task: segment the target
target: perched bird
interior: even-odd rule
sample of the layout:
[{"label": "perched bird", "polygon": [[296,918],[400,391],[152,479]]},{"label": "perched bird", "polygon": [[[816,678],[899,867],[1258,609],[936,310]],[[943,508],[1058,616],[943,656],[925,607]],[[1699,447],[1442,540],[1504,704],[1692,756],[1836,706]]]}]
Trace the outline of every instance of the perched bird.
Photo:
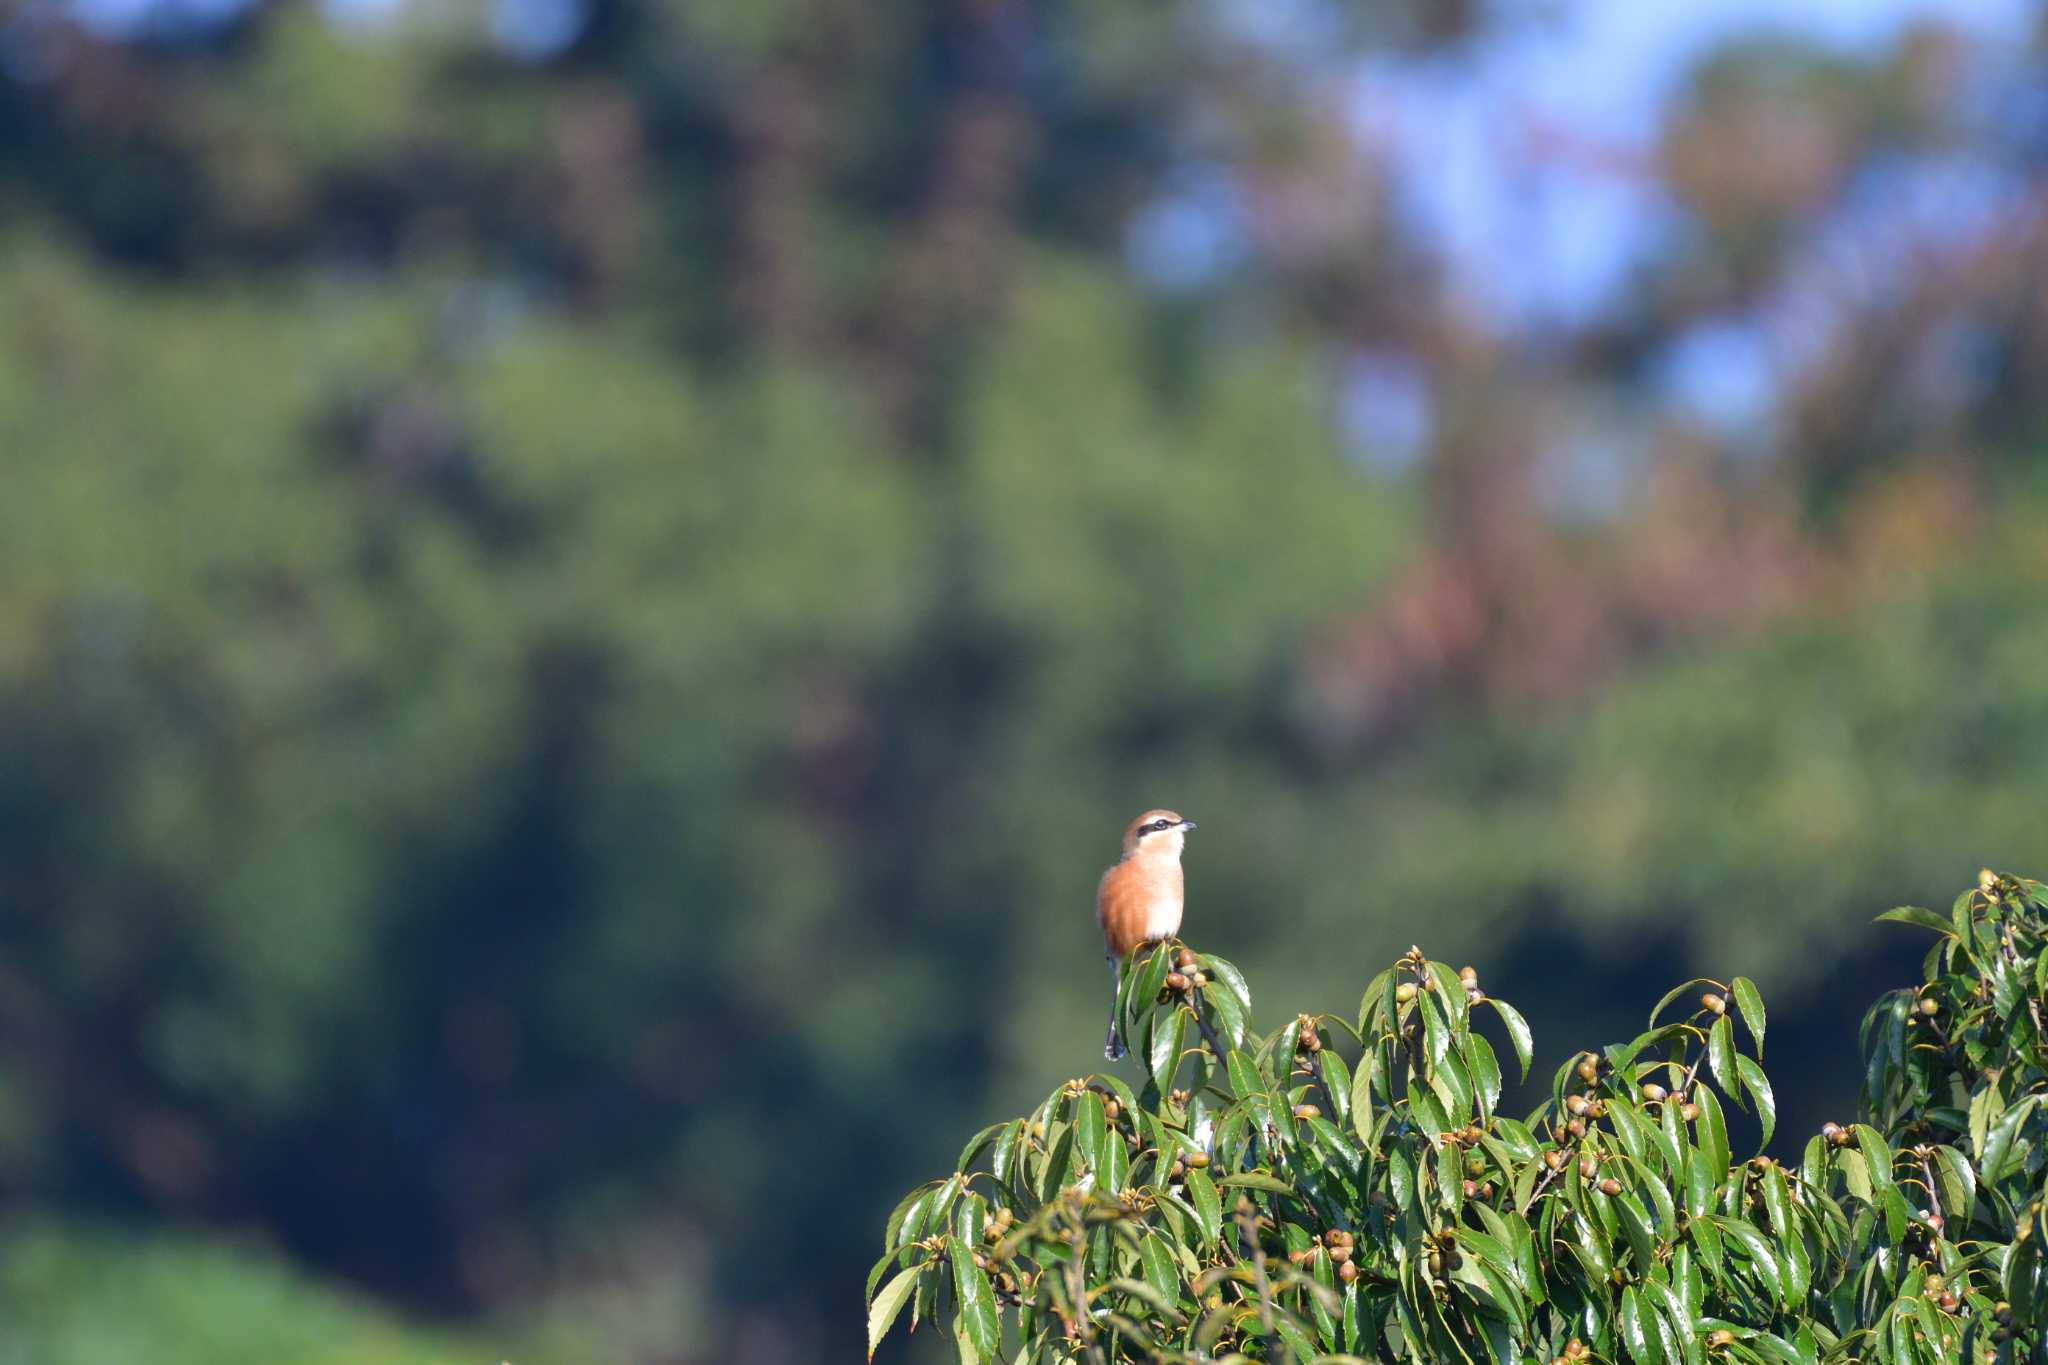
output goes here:
[{"label": "perched bird", "polygon": [[1109,1061],[1121,1058],[1126,1050],[1119,1028],[1116,1001],[1122,966],[1132,949],[1141,944],[1158,942],[1176,936],[1183,920],[1184,884],[1180,859],[1186,833],[1197,826],[1172,810],[1155,809],[1138,816],[1125,830],[1121,859],[1103,873],[1097,892],[1097,915],[1112,976],[1112,1003],[1104,1054]]}]

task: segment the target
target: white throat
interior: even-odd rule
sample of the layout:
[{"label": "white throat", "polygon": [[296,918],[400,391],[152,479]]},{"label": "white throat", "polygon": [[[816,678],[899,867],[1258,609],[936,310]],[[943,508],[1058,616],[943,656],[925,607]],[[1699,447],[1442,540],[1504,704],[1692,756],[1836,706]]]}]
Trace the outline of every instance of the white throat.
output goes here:
[{"label": "white throat", "polygon": [[1136,856],[1161,858],[1171,861],[1178,861],[1184,848],[1185,832],[1183,828],[1175,827],[1146,836],[1139,844]]}]

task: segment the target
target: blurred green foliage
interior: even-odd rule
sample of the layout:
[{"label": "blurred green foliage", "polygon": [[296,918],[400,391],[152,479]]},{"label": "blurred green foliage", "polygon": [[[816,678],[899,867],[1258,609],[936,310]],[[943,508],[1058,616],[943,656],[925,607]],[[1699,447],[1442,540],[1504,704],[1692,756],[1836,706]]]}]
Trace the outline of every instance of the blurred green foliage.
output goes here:
[{"label": "blurred green foliage", "polygon": [[[1100,970],[1085,907],[1123,819],[1164,799],[1198,816],[1189,925],[1269,986],[1325,995],[1428,920],[1439,952],[1499,948],[1541,1027],[1641,970],[1708,961],[1756,976],[1797,1036],[1800,993],[1865,950],[1844,912],[2047,853],[2029,798],[2044,756],[2041,332],[2023,302],[2041,245],[2016,227],[1858,307],[1823,357],[1779,394],[1768,450],[1663,410],[1653,376],[1675,338],[1799,282],[1801,233],[1925,149],[1962,144],[2015,172],[2015,133],[1949,97],[1938,31],[1859,64],[1737,47],[1678,101],[1655,158],[1690,225],[1617,310],[1562,341],[1477,317],[1397,205],[1408,187],[1342,131],[1317,56],[1186,6],[590,2],[560,47],[535,53],[493,36],[497,5],[396,5],[382,18],[280,0],[239,8],[159,5],[117,34],[45,5],[0,20],[0,451],[0,1207],[144,1237],[42,1223],[0,1246],[86,1267],[36,1282],[55,1324],[105,1309],[95,1268],[190,1258],[221,1291],[327,1300],[255,1252],[208,1250],[195,1229],[261,1225],[279,1256],[426,1311],[486,1317],[552,1359],[813,1359],[852,1341],[836,1308],[766,1287],[851,1282],[888,1193],[935,1163],[970,1117],[1068,1076],[1099,1034]],[[1148,285],[1131,225],[1220,177],[1242,241],[1194,285]],[[1434,414],[1411,472],[1340,419],[1358,352],[1411,356]],[[1327,54],[1423,53],[1487,34],[1477,11],[1421,5],[1331,12]],[[1604,518],[1559,514],[1554,467],[1592,433],[1642,455]],[[1957,335],[1988,360],[1965,401],[1920,401]],[[1750,66],[1793,159],[1754,160]],[[730,1228],[791,1229],[735,1256],[717,1250]]]},{"label": "blurred green foliage", "polygon": [[0,1311],[7,1325],[0,1335],[0,1360],[13,1365],[93,1365],[112,1360],[149,1360],[171,1365],[271,1365],[284,1359],[309,1365],[432,1365],[490,1357],[489,1348],[460,1338],[413,1328],[362,1298],[281,1268],[270,1255],[180,1233],[135,1237],[131,1232],[36,1224],[8,1226],[0,1262]]}]

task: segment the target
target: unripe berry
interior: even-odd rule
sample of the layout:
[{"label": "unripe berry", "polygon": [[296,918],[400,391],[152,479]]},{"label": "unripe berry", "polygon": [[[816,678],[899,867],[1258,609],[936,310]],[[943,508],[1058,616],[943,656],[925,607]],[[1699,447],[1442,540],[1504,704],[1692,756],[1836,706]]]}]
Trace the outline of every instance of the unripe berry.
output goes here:
[{"label": "unripe berry", "polygon": [[1598,1080],[1599,1072],[1597,1063],[1589,1058],[1580,1062],[1576,1070],[1581,1080],[1588,1084],[1594,1083]]},{"label": "unripe berry", "polygon": [[1716,1015],[1725,1014],[1726,1002],[1720,995],[1710,992],[1703,994],[1700,998],[1700,1004],[1706,1010]]},{"label": "unripe berry", "polygon": [[1642,1084],[1641,1093],[1644,1101],[1654,1103],[1661,1102],[1667,1098],[1669,1092],[1661,1085],[1653,1082]]},{"label": "unripe berry", "polygon": [[1405,982],[1397,985],[1395,995],[1397,1002],[1404,1004],[1413,1001],[1417,993],[1415,984]]},{"label": "unripe berry", "polygon": [[1584,1179],[1591,1180],[1597,1176],[1599,1171],[1599,1162],[1597,1157],[1589,1153],[1580,1158],[1579,1167],[1580,1173]]},{"label": "unripe berry", "polygon": [[1190,949],[1183,947],[1177,952],[1175,964],[1183,970],[1189,970],[1195,968],[1198,964],[1199,960],[1196,954]]},{"label": "unripe berry", "polygon": [[1618,1196],[1622,1191],[1622,1184],[1611,1176],[1600,1181],[1598,1187],[1602,1194],[1611,1197]]},{"label": "unripe berry", "polygon": [[1340,1262],[1337,1267],[1337,1276],[1343,1283],[1350,1284],[1356,1280],[1358,1273],[1357,1267],[1348,1259],[1348,1252],[1347,1259]]},{"label": "unripe berry", "polygon": [[1189,983],[1189,978],[1180,971],[1176,970],[1168,973],[1165,978],[1165,985],[1169,990],[1177,992],[1185,990]]},{"label": "unripe berry", "polygon": [[1294,1106],[1292,1112],[1295,1119],[1306,1120],[1320,1117],[1321,1110],[1316,1105],[1304,1103]]}]

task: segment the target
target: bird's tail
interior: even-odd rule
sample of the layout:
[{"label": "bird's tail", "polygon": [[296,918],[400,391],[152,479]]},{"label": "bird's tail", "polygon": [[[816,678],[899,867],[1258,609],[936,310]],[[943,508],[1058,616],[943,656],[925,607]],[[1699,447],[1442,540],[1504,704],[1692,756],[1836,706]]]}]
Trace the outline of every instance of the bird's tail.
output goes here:
[{"label": "bird's tail", "polygon": [[1107,1060],[1115,1061],[1125,1057],[1127,1050],[1120,1032],[1117,1014],[1117,998],[1120,986],[1120,972],[1118,963],[1112,958],[1109,963],[1112,976],[1112,992],[1109,1021],[1104,1047],[1104,1055]]}]

